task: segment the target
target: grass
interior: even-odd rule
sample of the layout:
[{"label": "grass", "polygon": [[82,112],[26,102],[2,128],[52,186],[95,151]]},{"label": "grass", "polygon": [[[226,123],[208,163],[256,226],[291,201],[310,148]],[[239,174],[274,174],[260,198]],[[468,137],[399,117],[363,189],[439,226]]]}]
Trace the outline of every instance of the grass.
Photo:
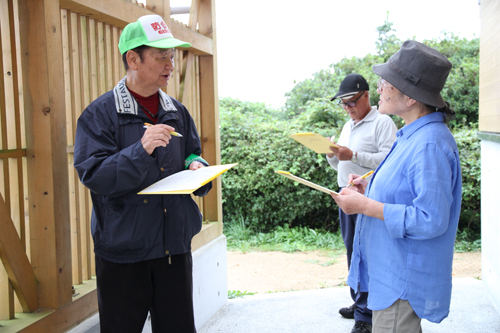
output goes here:
[{"label": "grass", "polygon": [[[287,224],[277,227],[273,230],[268,232],[263,232],[252,227],[243,217],[238,220],[229,222],[224,224],[224,233],[227,238],[227,246],[228,250],[238,250],[243,252],[256,251],[280,251],[284,252],[307,251],[324,250],[329,252],[332,251],[345,250],[342,238],[339,230],[336,232],[330,232],[322,230],[317,230],[305,227],[291,227]],[[479,237],[473,235],[466,230],[457,231],[455,246],[455,252],[473,252],[481,250],[481,239],[473,239]],[[334,263],[333,261],[321,264],[326,266]]]},{"label": "grass", "polygon": [[239,291],[234,291],[228,290],[228,299],[233,299],[246,296],[247,295],[253,295],[256,293],[244,291],[243,292]]},{"label": "grass", "polygon": [[224,224],[224,233],[227,238],[227,244],[228,250],[238,250],[245,252],[254,250],[261,251],[281,251],[285,252],[308,251],[324,249],[333,250],[340,250],[344,249],[343,241],[340,232],[333,233],[325,231],[312,229],[305,227],[292,227],[291,229],[287,223],[283,227],[279,226],[275,229],[269,232],[263,232],[256,230],[247,223],[242,217],[239,221]]}]

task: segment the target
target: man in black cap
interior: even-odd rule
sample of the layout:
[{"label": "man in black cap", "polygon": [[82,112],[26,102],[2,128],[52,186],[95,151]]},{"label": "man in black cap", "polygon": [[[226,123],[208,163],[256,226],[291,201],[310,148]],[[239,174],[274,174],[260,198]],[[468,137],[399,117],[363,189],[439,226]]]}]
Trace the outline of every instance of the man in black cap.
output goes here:
[{"label": "man in black cap", "polygon": [[[370,106],[369,93],[369,85],[362,75],[352,73],[346,76],[341,83],[339,91],[331,100],[339,98],[338,104],[348,113],[351,118],[344,126],[338,141],[331,140],[336,143],[339,148],[331,147],[332,153],[327,155],[328,162],[338,173],[337,179],[339,188],[347,187],[349,174],[363,175],[371,170],[375,170],[389,152],[395,140],[397,128],[389,116],[380,114],[376,107]],[[355,324],[352,333],[360,333],[371,332],[372,313],[367,307],[368,292],[355,292],[351,287],[351,294],[354,304],[349,307],[341,308],[338,312],[345,318],[355,319]],[[350,266],[357,214],[349,215],[345,213],[339,208],[340,226],[347,253],[348,266]]]}]

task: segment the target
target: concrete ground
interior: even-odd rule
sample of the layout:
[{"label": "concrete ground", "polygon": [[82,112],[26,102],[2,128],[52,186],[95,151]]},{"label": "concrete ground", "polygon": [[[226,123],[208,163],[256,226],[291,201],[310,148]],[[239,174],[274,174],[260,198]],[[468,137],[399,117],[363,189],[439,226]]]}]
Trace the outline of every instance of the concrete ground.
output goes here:
[{"label": "concrete ground", "polygon": [[[258,295],[251,295],[231,300],[210,320],[202,328],[198,333],[213,333],[217,332],[234,333],[300,332],[309,333],[349,333],[355,321],[342,318],[338,313],[339,308],[352,304],[347,287],[336,287],[325,289],[277,293]],[[465,333],[486,332],[491,333],[500,332],[500,312],[494,306],[481,280],[469,278],[454,278],[450,314],[441,324],[434,324],[423,319],[422,328],[424,333],[444,332]]]},{"label": "concrete ground", "polygon": [[[349,333],[355,321],[342,318],[338,313],[339,308],[352,304],[348,288],[343,286],[334,288],[252,295],[230,300],[224,307],[201,328],[198,333],[273,333],[277,332],[308,333]],[[493,304],[482,281],[470,277],[453,279],[453,286],[450,315],[441,323],[436,325],[423,319],[422,328],[424,333],[487,333],[500,333],[500,312]],[[69,332],[74,333],[99,333],[98,316],[96,315]],[[148,321],[142,333],[151,332],[151,327]]]}]

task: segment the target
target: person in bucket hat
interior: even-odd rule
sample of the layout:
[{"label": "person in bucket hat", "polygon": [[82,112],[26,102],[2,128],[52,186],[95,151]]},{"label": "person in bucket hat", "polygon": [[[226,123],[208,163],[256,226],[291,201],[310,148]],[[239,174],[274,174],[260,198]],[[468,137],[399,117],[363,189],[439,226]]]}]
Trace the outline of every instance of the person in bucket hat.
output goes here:
[{"label": "person in bucket hat", "polygon": [[[168,84],[174,69],[175,47],[191,47],[189,43],[175,39],[160,15],[147,15],[125,26],[118,45],[127,74],[115,87],[92,102],[78,118],[74,152],[74,165],[83,184],[90,189],[93,207],[91,225],[94,244],[100,332],[142,332],[149,311],[153,332],[196,332],[194,320],[191,243],[192,237],[200,231],[202,218],[197,205],[190,195],[137,195],[141,190],[166,177],[186,169],[195,170],[208,165],[201,157],[201,144],[195,124],[186,107],[160,89]],[[205,196],[213,185],[208,183],[193,193],[198,196]]]},{"label": "person in bucket hat", "polygon": [[419,42],[411,40],[403,42],[400,50],[391,57],[387,63],[373,66],[373,71],[380,76],[377,90],[380,96],[379,113],[397,115],[404,120],[405,126],[397,132],[397,138],[390,153],[377,169],[369,183],[357,175],[349,175],[349,181],[353,181],[355,185],[349,189],[342,190],[340,196],[331,196],[345,212],[360,214],[356,228],[352,262],[347,282],[354,290],[369,291],[368,306],[373,312],[373,330],[377,332],[421,332],[421,318],[438,323],[448,316],[451,297],[452,266],[455,238],[459,219],[462,187],[459,154],[455,140],[445,123],[454,113],[442,98],[441,93],[452,65],[441,53]]},{"label": "person in bucket hat", "polygon": [[[364,174],[370,171],[375,170],[389,152],[396,138],[397,129],[393,121],[389,116],[380,114],[375,106],[370,105],[369,85],[362,75],[355,73],[350,73],[342,80],[338,92],[331,98],[331,102],[338,98],[338,104],[351,118],[343,127],[338,142],[331,139],[338,147],[331,147],[332,153],[327,155],[327,160],[331,167],[337,170],[337,182],[340,188],[348,186],[348,175],[354,173]],[[339,312],[344,318],[356,319],[351,333],[360,333],[369,332],[372,322],[372,312],[367,307],[368,292],[355,292],[351,287],[350,291],[353,302],[351,306],[341,308]],[[347,214],[339,208],[339,219],[342,236],[346,250],[348,267],[350,266],[357,215],[353,214]]]}]

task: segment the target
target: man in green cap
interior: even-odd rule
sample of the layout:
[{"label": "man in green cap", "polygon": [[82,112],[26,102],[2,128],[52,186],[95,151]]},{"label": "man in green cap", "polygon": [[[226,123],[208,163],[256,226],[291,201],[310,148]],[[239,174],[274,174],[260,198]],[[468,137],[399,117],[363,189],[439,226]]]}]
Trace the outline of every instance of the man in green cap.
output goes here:
[{"label": "man in green cap", "polygon": [[[137,195],[141,190],[166,177],[186,169],[195,170],[208,165],[201,157],[201,144],[194,122],[187,109],[178,101],[160,90],[167,85],[174,68],[175,47],[191,47],[189,43],[175,39],[162,18],[157,15],[147,15],[126,26],[120,37],[119,47],[127,74],[114,89],[100,96],[85,109],[78,121],[75,141],[74,164],[82,183],[90,189],[93,205],[91,227],[94,243],[100,325],[100,332],[141,332],[149,311],[151,315],[153,332],[196,332],[194,320],[193,301],[191,242],[193,236],[200,231],[202,218],[197,205],[190,195]],[[193,193],[198,196],[206,196],[213,184],[208,183]]]}]

